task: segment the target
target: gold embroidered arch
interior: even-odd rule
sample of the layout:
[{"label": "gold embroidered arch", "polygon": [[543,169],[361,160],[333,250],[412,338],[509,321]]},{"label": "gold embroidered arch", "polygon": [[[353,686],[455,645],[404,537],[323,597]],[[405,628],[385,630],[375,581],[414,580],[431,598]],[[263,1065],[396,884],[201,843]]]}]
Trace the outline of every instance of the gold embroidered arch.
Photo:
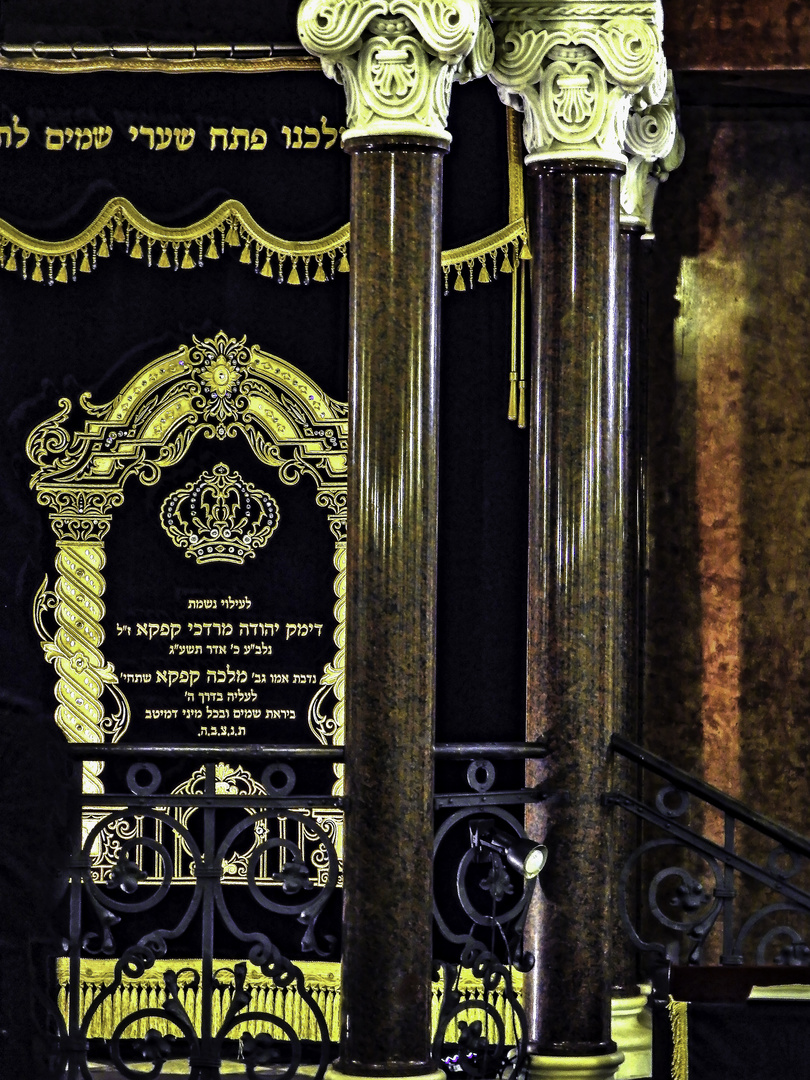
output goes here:
[{"label": "gold embroidered arch", "polygon": [[[330,398],[298,368],[271,354],[220,333],[160,357],[140,370],[110,403],[96,406],[85,393],[79,402],[87,418],[83,426],[71,431],[64,425],[72,411],[72,401],[62,398],[59,411],[33,429],[25,445],[29,457],[38,468],[31,481],[39,503],[48,508],[56,543],[56,581],[50,589],[47,575],[35,598],[34,617],[46,657],[56,668],[56,722],[69,741],[101,743],[120,739],[130,720],[129,706],[114,669],[103,654],[105,540],[115,509],[123,504],[125,483],[135,475],[145,484],[156,484],[164,469],[180,461],[198,437],[221,441],[243,434],[259,461],[277,469],[281,481],[290,486],[307,474],[315,480],[317,505],[325,509],[335,544],[335,655],[325,667],[308,710],[309,727],[323,744],[340,744],[343,740],[347,405]],[[102,793],[101,763],[87,763],[84,779],[85,791]]]}]

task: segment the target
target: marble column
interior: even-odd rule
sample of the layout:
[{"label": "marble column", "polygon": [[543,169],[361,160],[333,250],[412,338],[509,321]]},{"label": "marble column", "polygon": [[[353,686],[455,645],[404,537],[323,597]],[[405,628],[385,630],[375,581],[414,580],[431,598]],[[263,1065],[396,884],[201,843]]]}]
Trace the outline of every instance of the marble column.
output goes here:
[{"label": "marble column", "polygon": [[533,246],[534,366],[531,395],[527,725],[529,739],[545,732],[555,747],[540,777],[550,796],[533,811],[530,835],[545,835],[550,857],[541,885],[543,895],[531,916],[529,949],[535,954],[532,1044],[538,1053],[585,1056],[613,1053],[609,1027],[611,885],[613,877],[609,819],[599,797],[609,786],[608,744],[625,694],[628,617],[621,562],[628,526],[627,486],[622,449],[622,380],[616,343],[619,171],[608,162],[539,162],[529,168],[537,212]]},{"label": "marble column", "polygon": [[451,141],[446,125],[451,81],[484,73],[493,58],[492,32],[476,0],[447,0],[430,6],[415,0],[359,0],[351,6],[327,0],[306,0],[299,11],[299,34],[304,45],[347,89],[348,118],[342,145],[352,155],[351,232],[350,409],[348,491],[346,762],[347,792],[345,831],[341,1049],[332,1075],[445,1077],[431,1059],[432,875],[438,440],[438,353],[442,159]]},{"label": "marble column", "polygon": [[629,712],[635,643],[627,576],[634,545],[627,432],[630,379],[619,327],[620,181],[626,167],[624,137],[630,105],[652,107],[665,93],[660,4],[634,5],[630,16],[617,5],[583,3],[564,9],[545,0],[519,8],[495,1],[496,59],[492,75],[504,99],[523,111],[532,225],[532,352],[527,687],[527,739],[545,735],[553,746],[549,758],[528,768],[527,782],[541,784],[546,799],[527,811],[527,832],[548,844],[550,856],[527,919],[526,944],[536,963],[525,982],[532,1072],[537,1077],[612,1077],[624,1058],[611,1038],[612,886],[619,874],[613,858],[612,823],[601,797],[610,787],[609,739],[613,730],[621,730]]},{"label": "marble column", "polygon": [[440,258],[438,223],[441,219],[442,148],[427,142],[408,146],[379,137],[352,140],[352,316],[351,320],[349,517],[347,591],[347,809],[344,886],[342,997],[345,1017],[341,1069],[364,1072],[385,1063],[401,1073],[428,1070],[431,945],[432,751],[434,707],[438,440],[438,301]]},{"label": "marble column", "polygon": [[[623,442],[626,466],[629,541],[622,560],[628,620],[627,692],[618,732],[635,742],[642,742],[643,689],[646,625],[647,526],[646,521],[647,396],[647,358],[642,327],[642,265],[644,245],[654,239],[652,216],[657,187],[680,162],[683,155],[683,140],[677,127],[677,101],[670,72],[665,93],[660,103],[630,113],[626,133],[627,169],[621,180],[618,286],[619,341],[620,367],[625,376],[625,434]],[[632,1080],[649,1077],[652,1070],[652,1023],[647,1006],[648,984],[640,983],[639,958],[620,917],[618,901],[613,903],[612,1034],[625,1058],[616,1075],[616,1080]],[[614,860],[616,880],[641,841],[639,821],[627,813],[614,813]],[[615,754],[612,765],[612,789],[637,793],[640,780],[637,766]],[[638,880],[631,876],[624,901],[630,919],[637,927],[641,902]]]},{"label": "marble column", "polygon": [[[641,330],[642,247],[654,239],[652,215],[658,186],[683,159],[683,139],[677,127],[677,102],[672,77],[668,72],[666,91],[658,104],[630,113],[625,136],[626,170],[621,180],[618,282],[618,342],[623,374],[626,418],[624,444],[629,541],[622,558],[628,618],[627,693],[617,732],[636,742],[641,741],[642,690],[645,647],[646,573],[646,457],[647,450],[646,357]],[[621,997],[638,995],[637,955],[614,908],[613,993]],[[619,872],[639,844],[638,822],[628,814],[615,814],[615,862]],[[617,755],[613,763],[613,788],[634,792],[638,784],[638,769]],[[639,897],[628,897],[632,919]]]}]

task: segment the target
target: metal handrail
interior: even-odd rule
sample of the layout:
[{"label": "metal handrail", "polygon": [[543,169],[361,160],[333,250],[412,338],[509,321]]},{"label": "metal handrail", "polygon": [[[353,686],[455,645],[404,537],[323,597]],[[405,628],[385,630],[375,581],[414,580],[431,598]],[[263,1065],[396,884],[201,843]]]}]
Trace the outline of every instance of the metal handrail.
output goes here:
[{"label": "metal handrail", "polygon": [[737,820],[756,829],[786,847],[810,858],[810,840],[798,833],[777,823],[770,818],[751,809],[739,800],[696,778],[622,736],[614,733],[610,744],[612,748],[623,756],[642,765],[646,769],[669,781],[680,789],[694,795]]}]

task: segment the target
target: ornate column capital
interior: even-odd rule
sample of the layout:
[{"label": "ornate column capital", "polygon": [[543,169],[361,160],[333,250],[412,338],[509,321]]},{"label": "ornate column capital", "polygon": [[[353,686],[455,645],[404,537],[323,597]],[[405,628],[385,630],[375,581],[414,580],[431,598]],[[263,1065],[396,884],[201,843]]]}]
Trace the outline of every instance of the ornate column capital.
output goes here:
[{"label": "ornate column capital", "polygon": [[488,73],[494,59],[494,38],[486,12],[489,0],[304,0],[298,14],[298,34],[306,50],[320,58],[325,74],[344,86],[347,98],[347,126],[343,140],[376,135],[422,136],[448,144],[452,139],[446,128],[452,82],[465,81]]},{"label": "ornate column capital", "polygon": [[684,156],[684,140],[679,128],[679,108],[671,70],[667,75],[667,87],[661,101],[651,106],[644,105],[631,111],[627,124],[625,148],[628,159],[627,170],[621,179],[621,219],[624,226],[642,226],[648,239],[653,239],[653,208],[658,185],[666,180],[671,172],[681,164]]},{"label": "ornate column capital", "polygon": [[630,107],[652,106],[661,100],[666,88],[666,66],[662,46],[662,0],[525,0],[521,3],[493,0],[492,13],[495,26],[496,58],[490,76],[504,102],[524,112],[524,137],[528,162],[559,159],[601,160],[621,166],[627,162],[624,152]]}]

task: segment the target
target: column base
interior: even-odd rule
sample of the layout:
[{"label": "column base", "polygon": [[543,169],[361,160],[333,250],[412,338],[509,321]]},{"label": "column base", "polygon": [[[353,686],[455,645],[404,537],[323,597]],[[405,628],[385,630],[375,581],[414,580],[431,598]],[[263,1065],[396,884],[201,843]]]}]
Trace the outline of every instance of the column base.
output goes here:
[{"label": "column base", "polygon": [[617,1075],[617,1070],[624,1060],[624,1053],[619,1052],[611,1054],[575,1057],[567,1057],[547,1055],[530,1055],[528,1073],[530,1080],[613,1080]]},{"label": "column base", "polygon": [[636,1078],[649,1078],[652,1073],[652,1033],[651,1018],[647,1006],[648,995],[643,993],[636,996],[612,999],[611,1006],[612,1021],[611,1026],[611,1036],[616,1043],[619,1050],[624,1053],[625,1059],[615,1075],[616,1080],[636,1080]]},{"label": "column base", "polygon": [[[388,1077],[379,1073],[366,1075],[343,1072],[335,1063],[327,1067],[324,1076],[324,1080],[388,1080]],[[404,1080],[447,1080],[446,1073],[440,1069],[433,1071],[414,1075],[410,1073],[389,1074],[393,1077],[400,1077]]]}]

